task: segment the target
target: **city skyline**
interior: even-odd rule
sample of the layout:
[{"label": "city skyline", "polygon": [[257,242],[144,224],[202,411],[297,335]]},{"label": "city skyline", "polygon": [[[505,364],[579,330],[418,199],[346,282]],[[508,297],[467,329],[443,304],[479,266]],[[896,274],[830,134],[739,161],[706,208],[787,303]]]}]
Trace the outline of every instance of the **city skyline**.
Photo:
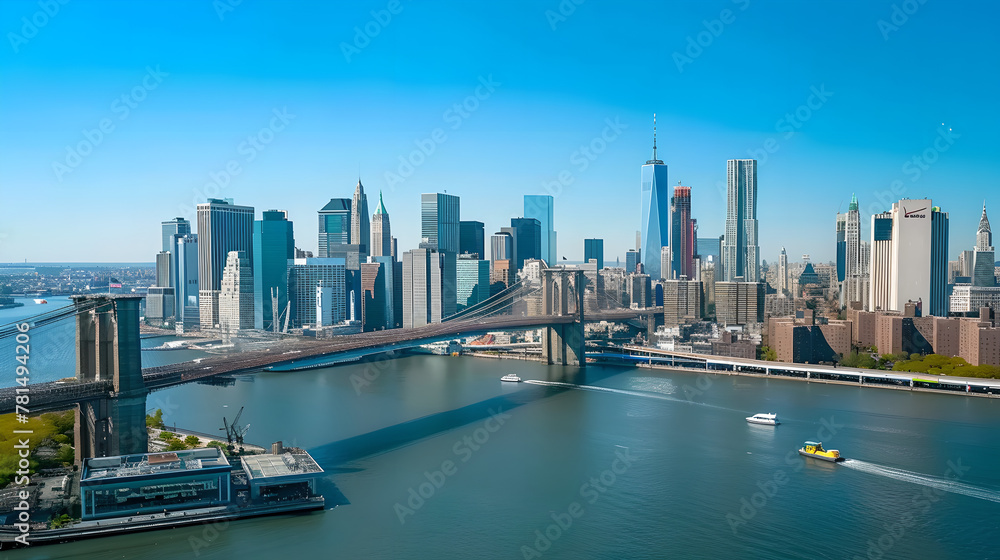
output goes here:
[{"label": "city skyline", "polygon": [[[646,6],[629,12],[582,4],[567,21],[548,21],[542,8],[504,11],[473,5],[439,23],[440,7],[404,7],[360,53],[344,55],[343,48],[383,5],[374,2],[351,7],[332,24],[322,23],[329,7],[309,5],[311,16],[296,25],[336,38],[318,46],[307,32],[293,40],[257,35],[252,47],[235,47],[264,20],[286,20],[294,10],[243,4],[221,15],[194,3],[135,8],[163,24],[147,30],[109,25],[108,41],[135,45],[130,53],[113,52],[104,43],[80,40],[115,10],[98,2],[63,11],[27,42],[0,53],[0,70],[23,86],[8,93],[0,113],[24,138],[0,140],[7,156],[0,164],[9,204],[30,208],[47,199],[53,219],[67,221],[78,211],[118,213],[120,221],[94,223],[95,235],[121,239],[115,246],[87,244],[82,238],[55,243],[53,233],[36,230],[30,211],[9,217],[0,228],[0,262],[42,261],[149,262],[156,232],[145,225],[178,216],[194,221],[194,206],[213,195],[262,209],[281,208],[301,224],[329,198],[349,198],[359,174],[371,192],[383,191],[402,250],[419,244],[419,194],[445,191],[462,196],[467,216],[496,231],[521,213],[522,195],[553,194],[561,257],[582,261],[582,239],[604,237],[608,262],[624,255],[640,220],[635,166],[648,159],[650,115],[659,114],[661,158],[691,191],[701,238],[721,235],[725,226],[725,160],[756,157],[760,163],[760,257],[771,263],[784,245],[790,255],[811,254],[816,262],[836,259],[826,226],[810,218],[844,212],[854,191],[861,202],[861,226],[902,196],[936,199],[953,214],[949,256],[958,254],[964,224],[974,233],[982,202],[999,177],[988,161],[999,145],[989,126],[999,114],[982,92],[996,90],[997,73],[973,71],[1000,44],[979,19],[948,27],[962,15],[943,6],[924,6],[898,30],[885,32],[876,23],[891,15],[891,6],[856,4],[850,19],[809,6],[792,16],[776,5],[733,3],[736,19],[707,46],[688,45],[704,28],[690,22],[713,21],[718,15],[704,6]],[[447,67],[434,66],[427,75],[410,70],[399,45],[417,39],[437,50],[484,32],[487,48],[503,36],[476,23],[492,16],[545,47],[566,42],[582,54],[565,70],[630,75],[629,93],[581,83],[562,72],[547,77],[539,64],[522,64],[524,48],[503,59],[472,47]],[[662,71],[651,77],[638,71],[646,39],[628,37],[605,53],[584,39],[611,16],[617,25],[652,17],[671,39],[656,47]],[[857,59],[847,66],[815,46],[823,41],[800,22],[833,16],[840,34],[878,57]],[[743,96],[723,94],[723,67],[744,47],[759,58]],[[112,127],[75,166],[64,160],[107,117]],[[0,12],[14,23],[39,9],[31,2],[5,2]],[[788,31],[789,50],[781,45],[747,33],[773,27]],[[392,78],[408,89],[409,102],[399,105],[379,85]],[[214,37],[206,43],[174,49],[184,32]],[[410,171],[400,164],[422,144],[428,154]],[[447,25],[448,36],[430,41],[424,32]],[[487,157],[500,173],[481,174]],[[613,200],[618,209],[610,216],[601,200]],[[607,231],[588,231],[600,219],[608,223]],[[316,251],[311,238],[302,236],[302,248]],[[905,92],[905,108],[890,101]],[[811,212],[786,212],[790,204]],[[54,162],[70,169],[57,174]]]}]

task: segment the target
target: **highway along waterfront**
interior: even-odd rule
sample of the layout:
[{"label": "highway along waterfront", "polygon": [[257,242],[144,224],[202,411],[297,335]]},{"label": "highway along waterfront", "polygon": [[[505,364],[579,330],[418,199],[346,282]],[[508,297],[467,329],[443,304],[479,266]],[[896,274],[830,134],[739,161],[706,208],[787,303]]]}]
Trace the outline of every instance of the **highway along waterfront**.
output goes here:
[{"label": "highway along waterfront", "polygon": [[[439,356],[410,357],[289,373],[265,372],[239,378],[231,385],[185,384],[149,394],[148,408],[162,408],[165,423],[207,433],[218,433],[223,419],[245,406],[243,422],[251,424],[246,441],[267,445],[278,440],[310,451],[325,471],[326,511],[126,535],[13,551],[6,557],[95,559],[118,558],[485,558],[983,558],[993,554],[1000,531],[1000,438],[1000,400],[766,378],[702,374],[654,369],[592,365],[583,370],[522,361]],[[808,439],[840,451],[847,461],[838,465],[800,457],[795,451]],[[778,413],[779,426],[750,425],[744,417],[761,412]],[[529,383],[501,383],[500,376],[513,372]]]}]

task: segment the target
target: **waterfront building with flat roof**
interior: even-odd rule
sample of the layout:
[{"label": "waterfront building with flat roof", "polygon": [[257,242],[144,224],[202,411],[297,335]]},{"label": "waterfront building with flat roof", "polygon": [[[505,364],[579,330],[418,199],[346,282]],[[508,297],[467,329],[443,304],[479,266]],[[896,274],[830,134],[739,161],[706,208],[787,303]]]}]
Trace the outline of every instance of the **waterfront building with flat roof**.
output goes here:
[{"label": "waterfront building with flat roof", "polygon": [[230,502],[230,473],[232,468],[220,449],[211,447],[182,451],[93,458],[84,459],[80,482],[82,519],[87,520],[225,505]]}]

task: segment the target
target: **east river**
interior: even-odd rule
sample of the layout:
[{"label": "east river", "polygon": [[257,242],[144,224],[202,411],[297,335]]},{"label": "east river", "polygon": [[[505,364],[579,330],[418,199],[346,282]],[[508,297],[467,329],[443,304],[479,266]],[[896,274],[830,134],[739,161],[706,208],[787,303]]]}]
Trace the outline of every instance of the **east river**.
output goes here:
[{"label": "east river", "polygon": [[[163,409],[167,424],[213,434],[243,406],[242,424],[250,424],[247,440],[264,446],[278,440],[309,450],[327,473],[321,484],[329,510],[305,515],[253,519],[212,526],[166,530],[13,551],[4,557],[96,559],[259,558],[499,558],[910,558],[959,559],[1000,557],[1000,400],[807,382],[589,365],[586,369],[551,367],[532,362],[465,357],[413,356],[295,373],[262,373],[241,377],[231,386],[189,384],[150,394],[147,407]],[[795,452],[808,439],[839,450],[849,461],[836,465],[799,457]],[[776,427],[748,425],[743,418],[757,412],[777,412],[782,423]],[[499,377],[511,372],[538,383],[501,383]]]}]

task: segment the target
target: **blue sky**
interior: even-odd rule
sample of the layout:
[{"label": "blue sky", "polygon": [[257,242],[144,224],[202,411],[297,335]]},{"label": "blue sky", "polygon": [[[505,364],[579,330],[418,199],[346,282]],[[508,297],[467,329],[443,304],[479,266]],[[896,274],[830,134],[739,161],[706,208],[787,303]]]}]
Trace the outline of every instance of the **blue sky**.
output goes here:
[{"label": "blue sky", "polygon": [[[193,218],[193,205],[212,193],[258,209],[287,209],[294,223],[298,247],[316,248],[316,212],[332,197],[350,197],[360,172],[373,208],[380,188],[402,251],[419,242],[419,194],[444,191],[461,196],[462,218],[485,221],[488,235],[522,214],[522,195],[554,193],[560,256],[581,259],[584,237],[603,237],[608,263],[633,246],[640,219],[639,168],[651,155],[651,115],[657,112],[659,156],[669,165],[670,182],[692,186],[692,212],[705,238],[724,232],[726,159],[758,157],[760,254],[772,262],[784,245],[794,261],[805,252],[821,262],[835,258],[835,216],[856,192],[864,212],[881,211],[900,196],[931,199],[951,216],[951,258],[973,245],[983,199],[1000,219],[998,108],[1000,37],[993,26],[1000,8],[991,2],[705,0],[686,2],[389,2],[169,2],[69,2],[49,16],[37,1],[0,3],[0,195],[0,261],[151,261],[159,248],[159,222],[179,215]],[[399,166],[421,144],[425,149],[411,170]]]}]

